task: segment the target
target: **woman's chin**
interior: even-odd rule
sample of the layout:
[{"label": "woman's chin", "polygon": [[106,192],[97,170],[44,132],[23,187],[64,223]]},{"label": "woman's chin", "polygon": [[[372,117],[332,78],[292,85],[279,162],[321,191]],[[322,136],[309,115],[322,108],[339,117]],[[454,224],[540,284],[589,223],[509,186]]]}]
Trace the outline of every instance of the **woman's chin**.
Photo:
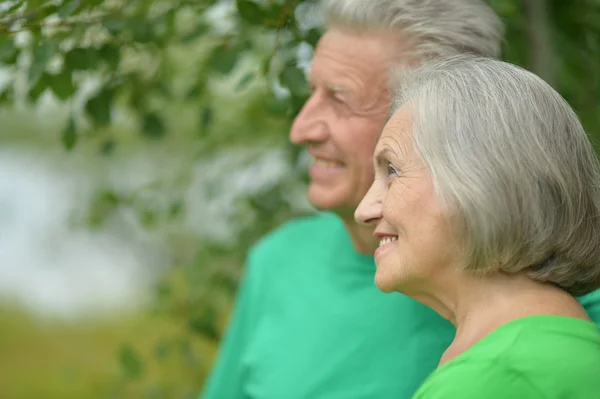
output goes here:
[{"label": "woman's chin", "polygon": [[386,276],[385,273],[382,273],[378,270],[375,275],[375,284],[378,289],[384,293],[390,293],[396,291],[395,286],[393,279],[389,278],[391,276]]}]

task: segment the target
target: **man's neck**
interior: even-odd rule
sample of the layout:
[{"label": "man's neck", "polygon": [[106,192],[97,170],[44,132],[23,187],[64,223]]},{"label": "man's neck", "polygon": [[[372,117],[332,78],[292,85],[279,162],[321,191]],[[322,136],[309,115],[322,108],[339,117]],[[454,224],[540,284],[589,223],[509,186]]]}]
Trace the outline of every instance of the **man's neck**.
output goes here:
[{"label": "man's neck", "polygon": [[340,216],[351,238],[354,247],[358,253],[369,255],[373,255],[375,250],[378,246],[378,240],[373,235],[374,230],[372,226],[358,224],[353,217]]}]

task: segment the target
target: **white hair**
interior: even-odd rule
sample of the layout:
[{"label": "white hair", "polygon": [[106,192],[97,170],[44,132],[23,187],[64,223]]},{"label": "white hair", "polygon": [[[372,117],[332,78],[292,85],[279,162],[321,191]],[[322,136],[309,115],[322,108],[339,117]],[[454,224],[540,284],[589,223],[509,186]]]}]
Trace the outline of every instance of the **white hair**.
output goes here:
[{"label": "white hair", "polygon": [[519,67],[501,61],[467,56],[456,56],[409,71],[391,106],[392,113],[405,104],[412,112],[414,145],[430,172],[437,195],[452,217],[457,215],[459,232],[464,239],[466,269],[482,275],[501,270],[509,273],[526,272],[533,279],[556,284],[574,295],[583,295],[600,287],[600,167],[589,140],[573,110],[559,94],[538,76]]},{"label": "white hair", "polygon": [[324,0],[325,23],[329,27],[336,27],[358,32],[396,33],[409,40],[409,52],[420,61],[460,53],[471,53],[486,57],[499,57],[504,30],[503,23],[491,8],[482,0]]}]

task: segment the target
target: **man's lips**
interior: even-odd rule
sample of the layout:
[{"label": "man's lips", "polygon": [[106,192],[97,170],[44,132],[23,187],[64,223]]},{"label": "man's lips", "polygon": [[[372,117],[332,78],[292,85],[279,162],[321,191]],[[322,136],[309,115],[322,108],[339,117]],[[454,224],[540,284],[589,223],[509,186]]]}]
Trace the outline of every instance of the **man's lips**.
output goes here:
[{"label": "man's lips", "polygon": [[324,168],[339,168],[344,167],[344,164],[339,162],[321,158],[315,158],[313,164],[314,166]]}]

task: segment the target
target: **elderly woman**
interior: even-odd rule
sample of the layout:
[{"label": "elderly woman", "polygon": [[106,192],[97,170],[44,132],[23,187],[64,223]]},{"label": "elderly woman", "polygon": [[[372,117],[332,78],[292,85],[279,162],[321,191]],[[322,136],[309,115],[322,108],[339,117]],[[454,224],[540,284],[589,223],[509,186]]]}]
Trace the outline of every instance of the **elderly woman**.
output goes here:
[{"label": "elderly woman", "polygon": [[380,245],[375,254],[377,286],[384,292],[399,291],[429,306],[456,325],[457,335],[442,357],[439,367],[422,385],[414,398],[557,398],[600,398],[600,333],[575,297],[600,288],[600,171],[590,143],[572,109],[546,82],[521,68],[496,60],[459,57],[425,67],[412,74],[396,97],[390,118],[375,149],[375,181],[356,211],[356,220],[374,225]]}]

